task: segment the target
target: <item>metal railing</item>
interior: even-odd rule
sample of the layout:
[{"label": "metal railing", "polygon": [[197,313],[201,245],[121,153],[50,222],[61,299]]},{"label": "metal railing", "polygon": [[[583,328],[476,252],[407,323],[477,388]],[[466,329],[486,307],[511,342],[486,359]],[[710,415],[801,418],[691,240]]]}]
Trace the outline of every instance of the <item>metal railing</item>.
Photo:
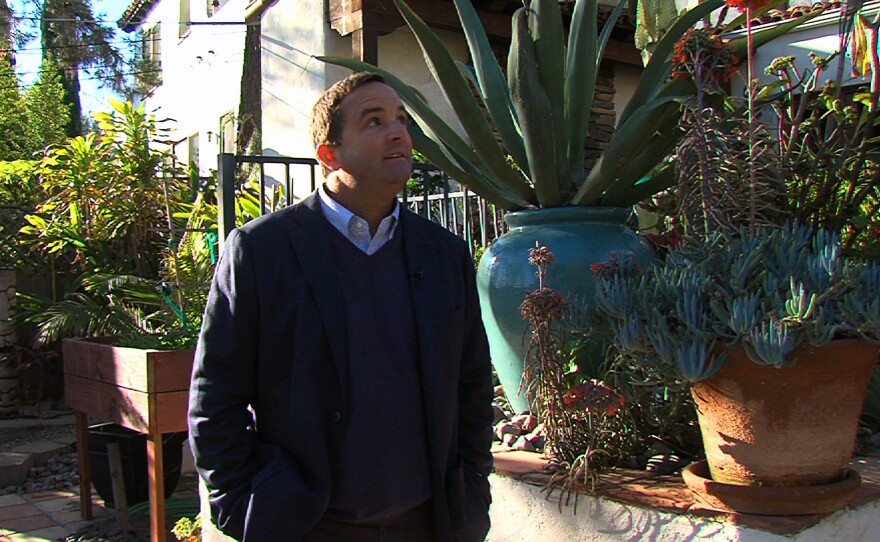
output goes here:
[{"label": "metal railing", "polygon": [[[473,254],[477,246],[485,247],[506,230],[502,211],[482,198],[456,182],[431,164],[414,164],[413,180],[399,197],[401,204],[465,239]],[[218,156],[219,224],[221,243],[235,226],[236,167],[240,164],[255,164],[259,167],[258,184],[260,214],[265,214],[301,199],[317,188],[319,163],[314,159],[277,156],[240,156],[224,153]],[[283,195],[279,200],[274,197],[275,189],[279,189]]]}]

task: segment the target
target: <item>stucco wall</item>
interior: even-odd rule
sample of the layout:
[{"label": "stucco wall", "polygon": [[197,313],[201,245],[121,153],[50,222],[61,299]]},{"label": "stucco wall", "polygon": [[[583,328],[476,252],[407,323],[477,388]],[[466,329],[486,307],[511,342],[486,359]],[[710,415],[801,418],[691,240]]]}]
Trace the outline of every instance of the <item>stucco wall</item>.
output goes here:
[{"label": "stucco wall", "polygon": [[626,107],[636,88],[642,71],[642,67],[623,64],[617,64],[614,68],[614,81],[615,93],[613,103],[617,121],[618,123],[622,113]]},{"label": "stucco wall", "polygon": [[[199,134],[200,173],[207,174],[210,169],[216,169],[216,156],[219,151],[220,118],[225,114],[236,111],[238,104],[245,31],[243,20],[247,0],[230,0],[214,16],[209,18],[203,1],[191,0],[190,15],[192,21],[233,22],[238,24],[191,26],[186,37],[179,38],[180,3],[174,0],[162,0],[146,17],[142,29],[148,29],[161,20],[160,40],[163,83],[145,101],[147,111],[155,111],[157,119],[174,119],[174,123],[168,124],[172,131],[168,138],[174,141],[184,140],[192,134]],[[189,160],[185,152],[180,158]]]},{"label": "stucco wall", "polygon": [[793,535],[781,535],[724,521],[718,521],[693,515],[679,514],[587,496],[580,496],[576,513],[571,505],[560,508],[556,490],[549,498],[544,487],[532,485],[494,473],[490,478],[493,501],[490,511],[492,525],[487,542],[551,541],[576,540],[584,542],[612,542],[629,541],[652,542],[692,542],[706,540],[714,542],[844,542],[876,540],[876,518],[880,508],[880,501],[874,501],[859,507],[841,510],[822,520],[819,524]]},{"label": "stucco wall", "polygon": [[[349,74],[349,70],[325,64],[313,57],[319,55],[351,56],[351,37],[342,37],[332,28],[320,3],[304,3],[291,0],[280,0],[262,16],[262,58],[263,154],[302,157],[314,157],[314,152],[309,138],[308,121],[312,105],[326,88]],[[381,67],[390,71],[422,92],[441,115],[450,118],[449,109],[439,90],[433,83],[415,39],[405,26],[390,34],[379,38],[379,62]],[[445,41],[456,58],[466,59],[467,51],[463,36],[449,32],[438,31],[438,35]],[[301,173],[293,172],[295,200],[309,192],[309,178],[306,170]],[[283,174],[280,169],[276,172],[267,167],[267,174],[278,177]]]},{"label": "stucco wall", "polygon": [[[299,2],[295,0],[280,0],[263,14],[261,43],[262,83],[262,146],[264,156],[278,155],[300,157],[314,157],[308,134],[308,122],[310,109],[317,98],[328,86],[345,75],[346,71],[323,63],[314,58],[315,55],[347,55],[350,50],[349,40],[340,37],[330,30],[323,2]],[[295,200],[309,192],[309,174],[304,170],[293,171]],[[284,171],[267,167],[266,174],[282,180]]]}]

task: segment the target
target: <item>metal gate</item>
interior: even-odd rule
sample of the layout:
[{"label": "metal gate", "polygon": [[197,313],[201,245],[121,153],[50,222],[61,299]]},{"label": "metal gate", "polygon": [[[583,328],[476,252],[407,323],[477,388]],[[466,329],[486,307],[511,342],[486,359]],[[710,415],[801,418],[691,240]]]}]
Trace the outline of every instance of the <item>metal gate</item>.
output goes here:
[{"label": "metal gate", "polygon": [[[453,180],[433,165],[416,163],[414,167],[413,177],[399,197],[400,203],[413,211],[437,223],[466,240],[473,254],[480,247],[484,248],[506,230],[502,211]],[[222,242],[236,225],[236,193],[243,188],[236,182],[236,169],[241,164],[256,164],[257,174],[251,173],[254,185],[250,187],[258,193],[259,214],[265,214],[301,200],[317,188],[319,163],[315,159],[278,156],[239,156],[227,153],[218,155],[219,227]]]}]

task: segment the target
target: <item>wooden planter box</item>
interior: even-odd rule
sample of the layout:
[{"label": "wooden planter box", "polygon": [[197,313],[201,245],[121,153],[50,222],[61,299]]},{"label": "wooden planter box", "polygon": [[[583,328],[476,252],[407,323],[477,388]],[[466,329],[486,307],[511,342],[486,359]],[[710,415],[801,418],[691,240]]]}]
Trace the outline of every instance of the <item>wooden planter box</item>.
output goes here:
[{"label": "wooden planter box", "polygon": [[179,350],[161,351],[112,346],[113,338],[94,339],[65,339],[62,344],[66,402],[70,407],[106,421],[110,421],[140,432],[149,433],[151,427],[163,433],[187,430],[187,402],[194,355],[194,350]]},{"label": "wooden planter box", "polygon": [[62,343],[63,365],[66,401],[69,407],[76,411],[82,513],[84,518],[91,519],[91,479],[88,454],[88,415],[147,434],[147,451],[150,492],[151,541],[165,542],[165,500],[162,481],[164,472],[162,452],[162,434],[187,430],[187,412],[189,387],[195,350],[157,351],[113,346],[114,338],[93,339],[65,339]]}]

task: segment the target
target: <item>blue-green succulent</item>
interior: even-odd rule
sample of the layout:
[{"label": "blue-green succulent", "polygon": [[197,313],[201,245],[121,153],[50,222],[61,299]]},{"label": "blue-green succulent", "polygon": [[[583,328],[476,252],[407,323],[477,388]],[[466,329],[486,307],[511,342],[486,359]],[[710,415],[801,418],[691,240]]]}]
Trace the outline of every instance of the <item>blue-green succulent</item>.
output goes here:
[{"label": "blue-green succulent", "polygon": [[725,362],[724,345],[742,345],[753,362],[780,368],[789,367],[797,362],[791,351],[805,343],[820,347],[835,339],[856,338],[880,345],[880,263],[843,255],[839,234],[791,225],[780,228],[743,229],[735,234],[719,232],[703,240],[689,238],[668,253],[664,261],[658,261],[643,269],[629,261],[613,261],[599,270],[596,303],[591,328],[593,333],[607,335],[621,354],[677,372],[685,379],[695,381],[711,377]]}]

